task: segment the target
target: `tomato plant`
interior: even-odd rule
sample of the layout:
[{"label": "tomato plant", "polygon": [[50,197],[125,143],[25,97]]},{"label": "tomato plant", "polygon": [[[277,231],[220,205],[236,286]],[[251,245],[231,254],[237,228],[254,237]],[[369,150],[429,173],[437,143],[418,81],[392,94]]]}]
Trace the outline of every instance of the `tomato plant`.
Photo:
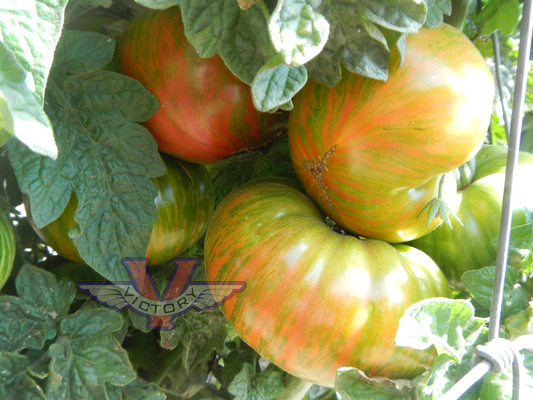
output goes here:
[{"label": "tomato plant", "polygon": [[320,385],[333,386],[337,369],[346,366],[359,368],[371,376],[385,376],[391,378],[411,378],[422,372],[432,361],[435,354],[433,350],[423,352],[393,345],[399,319],[407,307],[422,299],[450,295],[449,287],[443,275],[431,259],[420,251],[404,245],[391,245],[383,241],[357,238],[335,232],[327,225],[323,216],[307,196],[281,179],[259,179],[242,186],[231,193],[216,209],[207,231],[205,246],[205,261],[208,279],[212,281],[244,281],[247,286],[242,292],[221,306],[225,315],[241,338],[265,358],[290,373]]},{"label": "tomato plant", "polygon": [[[150,260],[152,265],[157,265],[170,260],[180,254],[194,244],[205,231],[214,207],[214,200],[205,197],[212,184],[210,175],[204,166],[183,161],[162,155],[168,172],[161,177],[153,179],[158,191],[158,195],[155,200],[158,217],[152,228],[152,233],[146,256]],[[43,241],[62,255],[71,260],[81,264],[85,264],[73,241],[67,234],[76,226],[75,215],[78,204],[77,198],[73,194],[71,199],[62,215],[56,220],[40,229],[33,224],[34,229]],[[30,204],[25,202],[28,209]]]},{"label": "tomato plant", "polygon": [[0,289],[3,287],[11,272],[15,256],[16,249],[15,234],[10,219],[0,210]]},{"label": "tomato plant", "polygon": [[161,151],[187,161],[208,163],[220,160],[242,151],[249,150],[276,138],[287,124],[288,115],[284,112],[260,113],[254,107],[249,86],[233,75],[218,55],[204,60],[186,39],[178,6],[162,11],[153,11],[140,15],[129,24],[120,41],[119,62],[122,72],[138,80],[157,98],[161,105],[159,111],[145,124],[157,141]]},{"label": "tomato plant", "polygon": [[[464,289],[461,279],[463,272],[493,265],[496,259],[497,250],[490,242],[499,235],[507,156],[507,147],[487,145],[483,147],[475,157],[475,171],[471,179],[458,187],[458,193],[449,201],[463,225],[456,220],[452,220],[452,226],[442,225],[433,231],[409,244],[423,251],[435,260],[453,286]],[[512,226],[519,226],[530,222],[530,216],[533,211],[533,200],[531,196],[531,177],[533,173],[533,154],[522,152],[520,158],[513,185],[513,213]]]},{"label": "tomato plant", "polygon": [[386,82],[368,79],[359,75],[347,74],[338,86],[331,88],[310,81],[295,98],[289,124],[289,138],[292,159],[299,178],[310,196],[328,216],[345,229],[363,236],[394,242],[401,242],[414,239],[434,229],[442,220],[436,219],[427,227],[426,212],[419,217],[421,210],[437,193],[438,176],[449,172],[472,158],[484,140],[491,115],[494,92],[493,78],[483,58],[465,35],[449,25],[444,24],[434,29],[421,29],[418,35],[408,35],[403,65],[397,50],[392,51],[389,66],[390,75]]}]

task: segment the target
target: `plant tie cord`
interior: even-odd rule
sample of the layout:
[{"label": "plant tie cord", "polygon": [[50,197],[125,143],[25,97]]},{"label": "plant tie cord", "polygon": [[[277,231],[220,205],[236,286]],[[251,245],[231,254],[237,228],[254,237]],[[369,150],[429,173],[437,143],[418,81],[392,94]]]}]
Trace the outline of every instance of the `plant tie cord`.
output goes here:
[{"label": "plant tie cord", "polygon": [[505,370],[512,362],[513,366],[513,400],[520,400],[520,349],[533,349],[533,335],[522,336],[514,342],[499,338],[501,312],[510,237],[512,217],[512,186],[515,168],[518,162],[524,105],[527,85],[529,57],[533,27],[533,15],[532,0],[524,0],[520,37],[520,44],[511,122],[504,194],[499,238],[497,264],[489,325],[489,343],[483,346],[478,346],[477,354],[482,360],[444,395],[440,400],[456,400],[489,371],[496,372]]}]

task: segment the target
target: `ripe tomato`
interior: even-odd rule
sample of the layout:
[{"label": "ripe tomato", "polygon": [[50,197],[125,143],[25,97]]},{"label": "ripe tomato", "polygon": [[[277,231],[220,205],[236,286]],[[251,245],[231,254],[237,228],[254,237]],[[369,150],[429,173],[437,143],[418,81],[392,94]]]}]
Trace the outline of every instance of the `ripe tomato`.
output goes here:
[{"label": "ripe tomato", "polygon": [[[484,146],[476,156],[476,167],[472,181],[466,186],[458,189],[457,195],[448,201],[464,225],[462,227],[457,220],[451,219],[453,229],[443,224],[434,231],[408,244],[427,253],[437,263],[452,285],[460,289],[464,289],[461,279],[463,272],[493,265],[497,256],[497,250],[489,243],[499,235],[507,156],[507,149],[502,146]],[[533,200],[531,186],[531,178],[533,174],[533,154],[522,152],[520,158],[513,185],[513,213],[512,226],[519,226],[527,223],[526,216],[533,214]]]},{"label": "ripe tomato", "polygon": [[442,220],[436,219],[427,227],[426,212],[418,218],[422,209],[437,193],[438,176],[453,170],[473,157],[483,142],[491,115],[494,90],[493,78],[484,60],[471,42],[459,30],[445,24],[433,29],[422,28],[418,34],[408,35],[404,65],[398,69],[400,56],[395,48],[392,52],[389,67],[390,74],[387,83],[348,73],[337,87],[331,88],[310,81],[295,98],[289,122],[289,138],[292,160],[299,178],[311,198],[328,216],[345,229],[363,236],[394,242],[401,242],[414,239],[434,229]]},{"label": "ripe tomato", "polygon": [[122,72],[138,80],[157,98],[161,105],[159,111],[145,124],[157,141],[161,151],[191,162],[215,162],[239,152],[273,140],[287,124],[287,113],[261,113],[256,110],[252,101],[250,87],[234,76],[218,55],[205,59],[200,58],[196,50],[186,39],[178,6],[164,10],[145,13],[133,20],[124,32],[119,49],[119,62]]},{"label": "ripe tomato", "polygon": [[15,235],[11,221],[4,213],[0,211],[0,289],[3,287],[11,272],[13,265],[16,252],[16,248]]},{"label": "ripe tomato", "polygon": [[308,197],[281,179],[272,178],[253,181],[235,190],[217,207],[207,230],[205,246],[205,265],[209,281],[241,281],[246,283],[245,289],[224,303],[221,309],[240,337],[266,359],[292,374],[320,385],[333,386],[337,369],[344,366],[357,367],[372,376],[386,376],[392,378],[411,378],[423,372],[432,362],[436,352],[396,347],[394,341],[400,319],[407,307],[422,299],[451,295],[444,275],[426,254],[405,245],[392,245],[378,240],[358,238],[334,232],[326,223],[324,217]]},{"label": "ripe tomato", "polygon": [[[189,163],[163,155],[162,157],[167,169],[167,173],[161,177],[153,179],[158,191],[158,195],[155,200],[158,216],[158,220],[154,223],[146,257],[150,259],[152,265],[157,265],[170,260],[180,254],[194,244],[205,231],[214,208],[214,200],[205,197],[212,184],[211,178],[206,168],[202,165]],[[74,215],[77,208],[77,198],[73,195],[64,212],[58,219],[40,229],[36,227],[30,219],[34,229],[44,242],[68,259],[81,264],[85,263],[68,233],[75,225]],[[28,211],[28,202],[24,201]]]}]

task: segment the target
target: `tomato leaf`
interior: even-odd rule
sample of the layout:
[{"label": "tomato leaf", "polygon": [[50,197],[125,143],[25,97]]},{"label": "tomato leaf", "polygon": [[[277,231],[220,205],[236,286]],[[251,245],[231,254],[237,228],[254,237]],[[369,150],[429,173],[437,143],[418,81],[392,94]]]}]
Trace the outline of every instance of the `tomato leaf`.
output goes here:
[{"label": "tomato leaf", "polygon": [[80,73],[96,71],[105,66],[113,57],[116,43],[112,38],[98,33],[92,32],[70,31],[64,30],[62,38],[59,42],[56,50],[57,56],[54,62],[54,67],[57,73],[59,70],[63,73]]},{"label": "tomato leaf", "polygon": [[233,74],[246,83],[250,85],[260,68],[276,54],[269,37],[267,23],[261,5],[257,4],[245,11],[241,9],[236,0],[212,0],[207,2],[202,0],[181,0],[179,3],[181,10],[187,38],[196,49],[201,57],[207,58],[219,54]]},{"label": "tomato leaf", "polygon": [[[409,307],[401,319],[395,342],[398,346],[407,346],[422,350],[434,345],[437,350],[438,354],[430,370],[416,379],[418,397],[425,400],[439,398],[472,367],[472,354],[478,344],[486,343],[488,337],[487,320],[474,317],[474,308],[468,301],[438,298],[424,300]],[[479,391],[479,387],[474,387],[469,398],[476,399],[475,395]]]},{"label": "tomato leaf", "polygon": [[416,303],[407,309],[400,321],[399,328],[395,341],[396,345],[404,347],[406,346],[421,350],[427,349],[434,344],[439,354],[445,353],[453,357],[456,362],[460,362],[467,352],[467,348],[475,341],[482,332],[482,328],[486,321],[480,318],[474,317],[474,309],[468,301],[438,298],[424,300]]},{"label": "tomato leaf", "polygon": [[136,0],[136,2],[146,7],[153,9],[166,9],[172,6],[178,5],[182,0]]},{"label": "tomato leaf", "polygon": [[267,369],[256,374],[252,365],[248,363],[244,363],[242,370],[235,377],[229,388],[229,392],[234,395],[236,400],[272,399],[273,398],[282,395],[285,390],[282,379],[281,373],[273,369]]},{"label": "tomato leaf", "polygon": [[319,54],[328,40],[329,30],[329,24],[325,18],[317,12],[322,2],[319,0],[279,0],[275,9],[270,17],[269,26],[270,36],[275,48],[285,65],[291,67],[296,67],[301,66]]},{"label": "tomato leaf", "polygon": [[2,378],[0,381],[0,398],[7,399],[12,398],[13,394],[16,394],[17,398],[23,399],[40,400],[46,400],[47,398],[42,389],[28,373],[29,362],[26,356],[14,353],[0,353],[0,369],[2,372]]},{"label": "tomato leaf", "polygon": [[[500,374],[495,374],[489,373],[483,378],[483,382],[479,399],[496,400],[511,400],[512,398],[513,377],[512,366],[510,366]],[[523,358],[522,362],[524,371],[521,375],[521,386],[520,397],[526,398],[532,398],[533,394],[533,353],[525,350],[521,352]]]},{"label": "tomato leaf", "polygon": [[335,390],[343,400],[356,400],[362,398],[366,398],[374,400],[398,400],[411,398],[411,392],[413,391],[414,385],[408,380],[395,380],[384,378],[370,378],[363,372],[355,368],[342,368],[337,371],[337,375],[335,385]]},{"label": "tomato leaf", "polygon": [[[122,387],[111,386],[110,388],[114,390],[119,391],[126,395],[128,400],[166,400],[167,398],[166,393],[174,394],[168,390],[164,389],[153,383],[146,382],[139,377],[132,382]],[[121,399],[124,397],[120,396],[116,399]]]},{"label": "tomato leaf", "polygon": [[504,325],[511,338],[520,336],[533,334],[533,303],[529,303],[528,307],[524,310],[521,310],[516,313],[511,315],[504,320]]},{"label": "tomato leaf", "polygon": [[426,3],[410,0],[401,2],[386,0],[373,1],[363,0],[353,0],[348,2],[342,1],[324,2],[319,10],[330,24],[330,35],[323,51],[306,65],[310,78],[329,86],[335,86],[340,80],[342,76],[342,64],[348,71],[368,77],[385,81],[388,77],[388,69],[389,49],[385,37],[378,27],[384,28],[403,33],[416,33],[424,23],[427,11]]},{"label": "tomato leaf", "polygon": [[28,79],[29,75],[17,59],[15,55],[4,42],[0,41],[0,147],[14,137],[26,145],[33,151],[53,159],[57,158],[58,151],[55,142],[51,124],[32,88]]},{"label": "tomato leaf", "polygon": [[[109,280],[120,281],[127,279],[128,275],[120,263],[124,257],[143,257],[146,253],[153,223],[157,218],[154,200],[157,194],[155,185],[150,178],[164,175],[165,168],[157,149],[157,144],[147,130],[136,123],[147,120],[158,108],[157,102],[138,81],[116,73],[101,71],[67,75],[67,67],[60,64],[63,60],[71,68],[89,70],[72,62],[72,57],[61,54],[61,49],[68,49],[61,43],[53,71],[54,78],[48,87],[46,109],[52,121],[60,154],[56,162],[35,155],[15,144],[9,146],[10,160],[22,191],[29,195],[33,219],[39,228],[60,217],[74,191],[79,203],[75,218],[78,225],[69,233],[87,264]],[[98,58],[101,65],[113,54],[107,37],[92,33],[74,33],[76,38],[84,35],[95,40],[93,47],[86,44],[69,50],[79,55],[79,60],[93,66],[94,48],[105,50],[109,53]],[[72,39],[67,30],[61,39],[67,43]]]},{"label": "tomato leaf", "polygon": [[89,11],[99,7],[109,8],[112,4],[114,0],[69,0],[65,12],[65,25],[71,22]]},{"label": "tomato leaf", "polygon": [[45,316],[56,323],[60,321],[67,315],[70,305],[76,295],[76,290],[73,282],[58,281],[56,277],[51,273],[31,265],[24,265],[21,269],[16,278],[16,283],[17,293],[20,298],[39,309],[40,315]]},{"label": "tomato leaf", "polygon": [[44,93],[49,72],[53,61],[54,51],[60,36],[63,20],[63,13],[68,0],[29,0],[25,1],[12,1],[2,4],[0,11],[0,30],[3,34],[3,41],[15,54],[22,67],[32,75],[27,79],[35,84],[32,89],[35,93],[37,99],[42,104],[44,100]]},{"label": "tomato leaf", "polygon": [[39,349],[43,347],[45,340],[53,339],[56,335],[57,325],[66,314],[75,295],[75,288],[72,283],[58,282],[54,275],[42,269],[25,264],[21,269],[16,279],[17,292],[19,297],[5,296],[0,297],[0,351],[18,351],[26,348]]},{"label": "tomato leaf", "polygon": [[[463,274],[462,280],[472,297],[480,304],[486,308],[491,309],[493,291],[496,269],[496,267],[486,267],[478,270],[468,271]],[[502,317],[504,318],[521,310],[528,306],[528,297],[522,287],[517,283],[518,279],[518,273],[512,268],[508,267],[506,272],[502,308]]]},{"label": "tomato leaf", "polygon": [[450,15],[452,11],[452,0],[425,0],[428,10],[425,23],[425,26],[429,28],[434,28],[439,26],[443,21],[445,15]]},{"label": "tomato leaf", "polygon": [[475,20],[476,24],[481,35],[489,35],[498,29],[503,35],[508,35],[512,33],[518,22],[520,15],[520,6],[518,0],[491,0],[486,3],[477,16]]},{"label": "tomato leaf", "polygon": [[61,398],[68,398],[73,400],[85,398],[95,398],[104,393],[104,387],[105,383],[116,386],[122,386],[134,381],[136,375],[128,359],[125,351],[115,339],[109,339],[109,336],[121,329],[123,323],[122,316],[113,311],[100,308],[89,310],[83,309],[74,314],[70,315],[61,322],[61,335],[55,343],[50,346],[49,353],[51,359],[49,369],[49,378],[47,383],[50,399]]},{"label": "tomato leaf", "polygon": [[284,109],[288,107],[281,107],[290,102],[290,107],[292,110],[292,97],[304,86],[307,81],[307,72],[306,68],[302,66],[296,67],[288,67],[282,63],[278,56],[266,64],[260,69],[252,83],[252,99],[257,110],[265,112],[274,111],[280,107]]},{"label": "tomato leaf", "polygon": [[208,193],[208,197],[215,198],[217,203],[233,190],[245,183],[257,178],[276,177],[281,177],[289,179],[293,181],[299,185],[299,181],[291,161],[287,137],[284,137],[264,151],[257,151],[250,153],[244,153],[221,161],[215,164],[213,168],[216,173],[214,179],[213,186]]},{"label": "tomato leaf", "polygon": [[[509,247],[509,253],[508,262],[514,266],[517,264],[513,259],[518,259],[518,264],[517,269],[521,270],[525,273],[528,273],[533,269],[528,259],[532,252],[533,246],[533,221],[526,224],[514,227],[511,229],[511,233]],[[491,241],[491,245],[496,248],[498,248],[499,236]],[[524,265],[520,264],[524,261]]]}]

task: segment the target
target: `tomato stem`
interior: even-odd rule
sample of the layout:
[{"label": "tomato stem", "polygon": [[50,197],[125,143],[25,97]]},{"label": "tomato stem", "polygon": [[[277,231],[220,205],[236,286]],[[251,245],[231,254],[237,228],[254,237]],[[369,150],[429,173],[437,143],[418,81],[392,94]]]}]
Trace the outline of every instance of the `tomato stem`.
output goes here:
[{"label": "tomato stem", "polygon": [[455,27],[456,28],[462,31],[471,2],[471,0],[452,0],[452,12],[450,16],[444,16],[444,22]]}]

